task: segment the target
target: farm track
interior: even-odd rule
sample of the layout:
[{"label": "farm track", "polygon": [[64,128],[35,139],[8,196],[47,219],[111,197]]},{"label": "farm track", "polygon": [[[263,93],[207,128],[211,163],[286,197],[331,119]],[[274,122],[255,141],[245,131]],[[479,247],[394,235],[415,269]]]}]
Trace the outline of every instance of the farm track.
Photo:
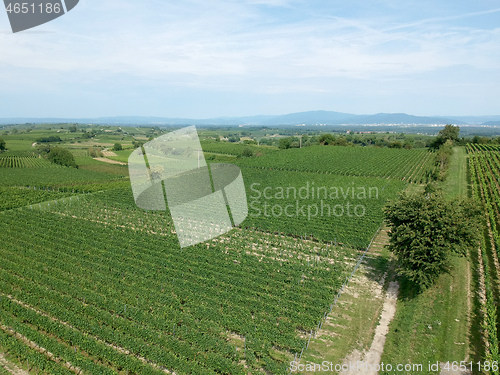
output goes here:
[{"label": "farm track", "polygon": [[[386,336],[389,331],[389,325],[393,319],[396,312],[399,283],[396,281],[387,280],[387,275],[385,273],[382,288],[387,287],[383,304],[382,310],[378,319],[378,324],[375,330],[373,340],[368,351],[360,356],[360,359],[368,366],[372,366],[372,368],[380,364],[385,344]],[[377,237],[371,252],[373,254],[380,254],[383,247],[389,244],[389,237],[386,229],[383,229]],[[365,371],[364,375],[376,375],[379,373],[375,371]],[[352,360],[349,356],[348,360]],[[383,299],[383,293],[381,297]]]},{"label": "farm track", "polygon": [[[319,363],[325,360],[338,364],[361,361],[374,365],[380,363],[380,356],[383,351],[386,332],[395,312],[397,291],[398,285],[390,280],[393,274],[391,262],[377,268],[377,263],[381,259],[384,246],[388,244],[389,238],[387,232],[387,228],[383,228],[374,240],[362,263],[321,329],[318,333],[316,339],[311,342],[311,354],[306,356],[302,363]],[[314,374],[306,371],[305,374]]]}]

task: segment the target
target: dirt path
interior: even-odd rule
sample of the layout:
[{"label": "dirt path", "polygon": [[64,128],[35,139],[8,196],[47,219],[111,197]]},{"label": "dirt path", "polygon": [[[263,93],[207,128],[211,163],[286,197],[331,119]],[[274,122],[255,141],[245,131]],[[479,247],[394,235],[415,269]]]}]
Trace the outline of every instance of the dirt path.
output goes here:
[{"label": "dirt path", "polygon": [[28,375],[30,374],[26,371],[19,368],[7,360],[1,352],[0,355],[0,368],[4,369],[11,374],[16,375]]},{"label": "dirt path", "polygon": [[[397,299],[399,289],[399,285],[397,281],[391,281],[387,291],[382,313],[381,312],[379,324],[376,329],[374,338],[370,348],[364,358],[365,367],[372,368],[380,364],[382,355],[386,340],[386,336],[389,331],[389,325],[395,316]],[[365,371],[364,375],[377,375],[378,371]]]},{"label": "dirt path", "polygon": [[108,163],[113,164],[124,165],[128,165],[128,163],[126,163],[114,160],[109,159],[105,157],[97,157],[99,158],[94,158],[94,160],[98,160],[99,161]]},{"label": "dirt path", "polygon": [[[370,349],[380,323],[380,317],[387,308],[383,309],[387,298],[387,289],[393,273],[392,268],[393,261],[389,253],[384,247],[388,242],[387,228],[382,228],[375,238],[359,267],[348,284],[316,336],[311,342],[309,348],[305,351],[300,363],[305,364],[320,364],[324,361],[337,365],[352,363],[355,367],[358,361],[363,361]],[[311,375],[317,372],[306,370],[300,374]],[[391,296],[395,293],[392,288],[390,289]],[[357,372],[356,375],[364,374],[364,372]],[[341,373],[346,375],[345,368]]]},{"label": "dirt path", "polygon": [[[361,373],[364,375],[377,375],[378,371],[369,371],[369,369],[373,369],[380,364],[384,348],[387,335],[389,331],[389,325],[395,316],[397,303],[397,298],[399,289],[399,285],[397,281],[390,281],[384,297],[383,288],[387,274],[387,270],[380,285],[380,298],[383,298],[383,305],[380,311],[376,316],[378,321],[370,347],[367,351],[354,350],[345,357],[343,363],[348,365],[363,362],[364,370],[358,371],[349,371],[344,374],[357,375]],[[369,251],[373,254],[379,253],[389,242],[389,238],[385,227],[374,241]]]}]

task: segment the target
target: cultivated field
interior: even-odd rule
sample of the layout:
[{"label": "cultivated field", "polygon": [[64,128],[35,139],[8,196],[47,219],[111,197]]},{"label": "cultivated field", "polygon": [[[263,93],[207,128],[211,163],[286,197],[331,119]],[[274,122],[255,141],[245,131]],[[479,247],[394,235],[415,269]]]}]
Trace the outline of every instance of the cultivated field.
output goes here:
[{"label": "cultivated field", "polygon": [[[213,142],[205,150],[208,159],[235,162],[242,170],[249,206],[249,216],[238,228],[212,240],[181,250],[169,212],[142,211],[134,203],[126,166],[105,163],[88,156],[88,145],[71,149],[80,168],[60,167],[38,157],[30,147],[32,139],[23,140],[16,136],[14,149],[0,155],[0,350],[11,363],[37,374],[262,374],[288,374],[291,360],[313,361],[324,357],[341,362],[355,350],[368,349],[378,324],[383,294],[396,270],[380,235],[347,288],[346,282],[383,222],[383,206],[404,190],[420,189],[436,175],[435,153],[422,149],[411,150],[368,147],[312,146],[301,149],[279,150],[275,148]],[[464,287],[470,289],[472,306],[467,307],[467,297],[463,299],[465,320],[472,314],[476,300],[481,330],[463,349],[472,359],[498,360],[497,316],[499,268],[498,257],[500,218],[500,150],[492,146],[471,145],[455,154],[459,166],[468,157],[472,196],[486,208],[484,240],[480,250],[469,258],[477,267],[477,285],[465,278]],[[409,324],[403,314],[419,317],[425,308],[398,302],[395,324],[418,336],[422,327]],[[427,356],[410,350],[398,357],[398,336],[391,327],[384,358],[415,361]],[[428,351],[446,344],[446,336],[441,325],[430,321]],[[126,161],[131,149],[117,152],[113,160]],[[254,157],[241,157],[244,147],[251,147]],[[113,144],[113,136],[102,135],[102,144]],[[465,331],[475,324],[472,316],[469,324],[461,326]],[[465,182],[466,168],[456,171]],[[456,187],[447,181],[450,192]]]}]

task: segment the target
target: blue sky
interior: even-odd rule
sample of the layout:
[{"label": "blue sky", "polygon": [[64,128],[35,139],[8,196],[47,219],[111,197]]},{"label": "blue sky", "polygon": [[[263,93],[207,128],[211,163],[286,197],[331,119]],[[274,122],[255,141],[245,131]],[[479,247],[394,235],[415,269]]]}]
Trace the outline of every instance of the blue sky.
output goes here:
[{"label": "blue sky", "polygon": [[80,4],[66,15],[37,28],[15,34],[11,33],[6,12],[0,11],[0,117],[80,117],[132,115],[204,118],[208,117],[287,113],[321,109],[360,114],[383,112],[404,112],[417,115],[500,115],[500,2],[491,0],[465,1],[354,0],[350,1],[320,0],[80,0]]}]

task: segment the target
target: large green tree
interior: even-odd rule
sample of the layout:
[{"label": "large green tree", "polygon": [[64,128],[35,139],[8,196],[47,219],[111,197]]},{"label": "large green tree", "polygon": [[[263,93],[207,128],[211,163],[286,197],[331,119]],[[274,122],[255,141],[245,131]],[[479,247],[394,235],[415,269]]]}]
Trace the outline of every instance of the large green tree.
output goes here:
[{"label": "large green tree", "polygon": [[443,141],[450,140],[454,142],[457,141],[459,137],[460,127],[449,124],[444,126],[446,127],[439,132],[439,136],[445,140]]},{"label": "large green tree", "polygon": [[438,135],[435,139],[431,144],[431,148],[437,149],[447,142],[448,140],[452,143],[458,141],[459,137],[460,127],[449,124],[447,124],[443,129],[439,131]]},{"label": "large green tree", "polygon": [[403,193],[398,201],[389,205],[385,209],[385,215],[390,227],[390,242],[389,249],[397,256],[400,272],[421,289],[425,288],[433,284],[439,275],[449,269],[451,254],[465,255],[469,247],[477,245],[481,222],[481,212],[471,200],[459,200],[447,201],[440,193],[430,192],[428,188],[424,193],[411,195]]},{"label": "large green tree", "polygon": [[117,142],[118,143],[115,143],[112,149],[114,151],[119,151],[123,150],[123,148],[121,144]]},{"label": "large green tree", "polygon": [[0,140],[0,151],[1,151],[5,150],[6,146],[5,148],[6,144],[5,142],[1,137]]}]

